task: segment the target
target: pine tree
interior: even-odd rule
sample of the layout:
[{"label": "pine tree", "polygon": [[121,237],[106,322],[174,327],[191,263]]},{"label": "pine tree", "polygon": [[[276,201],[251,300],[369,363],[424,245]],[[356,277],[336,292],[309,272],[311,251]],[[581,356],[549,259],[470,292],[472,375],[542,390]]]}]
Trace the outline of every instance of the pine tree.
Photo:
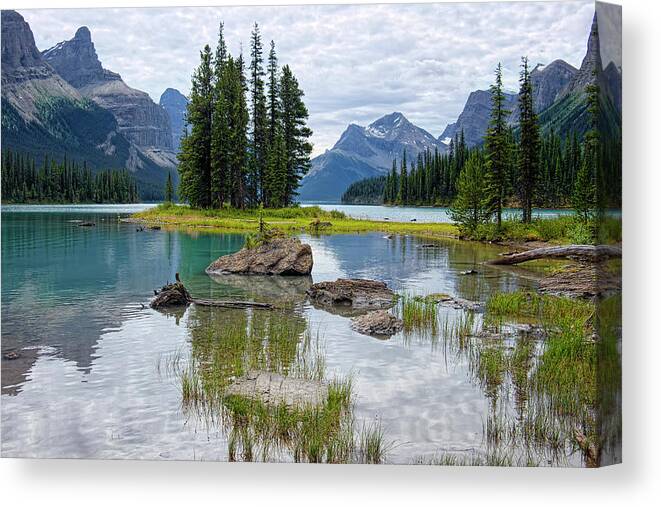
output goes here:
[{"label": "pine tree", "polygon": [[450,209],[450,214],[452,218],[458,225],[462,234],[470,234],[481,224],[488,221],[491,213],[491,204],[485,197],[487,178],[484,161],[478,152],[474,151],[470,155],[459,175],[457,182],[457,195]]},{"label": "pine tree", "polygon": [[282,69],[280,81],[280,95],[282,132],[287,158],[287,173],[284,205],[290,205],[294,202],[301,179],[310,170],[310,155],[312,151],[312,145],[309,141],[313,131],[307,126],[308,111],[303,101],[304,94],[299,85],[289,66],[285,65]]},{"label": "pine tree", "polygon": [[222,21],[219,26],[218,44],[216,50],[214,62],[214,101],[212,121],[211,150],[211,205],[215,208],[221,208],[227,198],[229,179],[229,140],[230,136],[229,127],[229,116],[231,106],[228,102],[228,82],[227,69],[228,54],[223,32],[224,26]]},{"label": "pine tree", "polygon": [[586,134],[584,140],[584,153],[583,162],[577,174],[572,197],[572,204],[581,219],[587,222],[593,219],[598,203],[598,192],[596,180],[597,170],[599,163],[600,140],[599,135],[599,89],[597,84],[589,84],[586,89],[590,122],[590,129]]},{"label": "pine tree", "polygon": [[492,108],[489,126],[485,138],[487,161],[487,187],[486,191],[490,208],[495,217],[499,229],[502,223],[502,211],[506,197],[508,170],[509,152],[507,136],[507,119],[510,113],[505,108],[505,98],[502,81],[502,67],[499,62],[495,74],[495,83],[490,87]]},{"label": "pine tree", "polygon": [[267,151],[268,129],[266,100],[264,89],[263,51],[259,27],[256,22],[251,35],[250,90],[252,111],[250,145],[250,169],[248,195],[250,205],[255,206],[261,201],[268,201],[268,196],[262,195],[264,188],[267,159]]},{"label": "pine tree", "polygon": [[397,198],[397,204],[402,205],[407,204],[408,200],[408,173],[406,155],[406,151],[404,151],[402,156],[402,160],[399,178],[399,186]]},{"label": "pine tree", "polygon": [[241,55],[236,61],[230,58],[227,65],[228,73],[227,78],[228,82],[227,86],[228,102],[231,106],[229,113],[229,141],[228,160],[229,168],[228,172],[230,179],[229,190],[231,197],[231,205],[237,208],[244,208],[246,204],[252,204],[252,196],[248,195],[248,176],[249,171],[248,164],[248,131],[249,115],[246,97],[247,88],[244,73],[243,59]]},{"label": "pine tree", "polygon": [[268,136],[269,144],[274,144],[278,126],[280,119],[280,105],[277,58],[274,41],[272,39],[269,53],[267,66],[268,82],[268,94],[267,98],[268,102],[267,106],[268,110]]},{"label": "pine tree", "polygon": [[528,60],[525,56],[522,60],[522,66],[520,78],[519,104],[520,114],[519,122],[520,130],[520,137],[518,151],[518,186],[523,222],[530,223],[532,219],[532,208],[539,168],[539,150],[540,140],[538,120],[534,109],[533,94],[533,88],[528,65]]},{"label": "pine tree", "polygon": [[187,107],[186,121],[190,128],[190,133],[182,139],[179,157],[179,166],[180,178],[179,193],[181,198],[187,200],[192,207],[206,208],[211,205],[211,147],[213,104],[214,89],[213,84],[212,56],[210,47],[206,45],[200,55],[201,61],[193,76],[189,103]]},{"label": "pine tree", "polygon": [[165,189],[164,193],[165,197],[165,202],[168,203],[172,203],[174,198],[174,191],[171,173],[168,171]]}]

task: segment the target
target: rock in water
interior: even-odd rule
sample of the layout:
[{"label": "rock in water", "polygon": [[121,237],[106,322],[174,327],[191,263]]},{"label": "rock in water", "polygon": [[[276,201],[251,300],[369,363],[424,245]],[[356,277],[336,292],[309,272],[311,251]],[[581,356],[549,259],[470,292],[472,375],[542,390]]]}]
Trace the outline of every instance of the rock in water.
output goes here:
[{"label": "rock in water", "polygon": [[185,287],[181,282],[177,282],[165,286],[159,291],[151,302],[149,307],[156,309],[177,306],[185,306],[192,302],[192,299],[189,293]]},{"label": "rock in water", "polygon": [[323,382],[286,377],[278,374],[264,371],[252,371],[237,379],[225,391],[225,396],[239,396],[259,401],[270,406],[279,406],[284,405],[291,408],[309,405],[321,405],[328,399],[328,387]]},{"label": "rock in water", "polygon": [[222,256],[207,267],[206,274],[217,275],[230,273],[239,274],[284,275],[310,275],[313,265],[312,251],[310,245],[301,243],[297,238],[285,237],[271,240],[254,248],[245,248],[233,254]]},{"label": "rock in water", "polygon": [[333,282],[330,281],[313,284],[307,292],[312,300],[318,303],[326,305],[343,305],[358,309],[381,309],[393,306],[395,294],[387,286],[384,282],[364,279],[339,279]]},{"label": "rock in water", "polygon": [[402,330],[403,326],[403,321],[385,310],[378,310],[353,318],[350,326],[357,332],[368,335],[373,335],[390,336]]}]

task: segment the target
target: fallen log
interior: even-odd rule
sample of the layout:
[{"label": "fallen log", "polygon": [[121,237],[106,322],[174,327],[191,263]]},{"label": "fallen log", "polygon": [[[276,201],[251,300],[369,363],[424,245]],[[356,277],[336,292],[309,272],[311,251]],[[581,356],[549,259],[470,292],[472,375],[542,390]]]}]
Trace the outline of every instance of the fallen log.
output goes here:
[{"label": "fallen log", "polygon": [[176,283],[165,285],[160,291],[154,290],[155,296],[150,303],[150,307],[156,309],[169,307],[186,306],[192,303],[196,305],[240,309],[252,308],[261,309],[272,309],[273,304],[248,301],[226,300],[210,300],[193,298],[181,281],[178,273],[176,273]]},{"label": "fallen log", "polygon": [[264,303],[248,301],[222,300],[212,300],[193,298],[189,302],[202,306],[207,306],[228,308],[241,309],[251,308],[262,309],[272,309],[273,305],[268,303]]},{"label": "fallen log", "polygon": [[600,262],[612,258],[617,258],[622,256],[622,251],[620,247],[605,245],[568,245],[564,246],[545,247],[517,253],[514,252],[502,254],[500,258],[488,261],[488,264],[495,265],[512,265],[543,258],[564,258],[575,259],[590,262]]}]

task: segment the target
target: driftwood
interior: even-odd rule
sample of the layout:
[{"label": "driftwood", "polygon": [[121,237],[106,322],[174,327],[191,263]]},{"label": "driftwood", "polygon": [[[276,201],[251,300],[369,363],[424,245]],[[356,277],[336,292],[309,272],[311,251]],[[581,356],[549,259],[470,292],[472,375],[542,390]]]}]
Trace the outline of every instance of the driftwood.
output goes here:
[{"label": "driftwood", "polygon": [[272,309],[274,305],[267,303],[263,303],[248,301],[222,300],[212,300],[192,298],[190,302],[197,305],[228,308],[243,309],[247,308],[268,309]]},{"label": "driftwood", "polygon": [[149,305],[155,309],[168,307],[185,306],[192,303],[197,305],[241,309],[249,308],[264,309],[269,309],[274,308],[272,304],[247,301],[225,300],[217,300],[197,299],[192,297],[181,281],[178,273],[176,273],[176,283],[164,286],[160,291],[154,290],[155,296]]},{"label": "driftwood", "polygon": [[517,253],[512,252],[504,254],[499,258],[488,262],[493,265],[513,265],[532,260],[544,258],[564,258],[575,259],[590,262],[600,262],[612,258],[622,257],[622,250],[618,247],[606,245],[569,245],[565,246],[545,247]]}]

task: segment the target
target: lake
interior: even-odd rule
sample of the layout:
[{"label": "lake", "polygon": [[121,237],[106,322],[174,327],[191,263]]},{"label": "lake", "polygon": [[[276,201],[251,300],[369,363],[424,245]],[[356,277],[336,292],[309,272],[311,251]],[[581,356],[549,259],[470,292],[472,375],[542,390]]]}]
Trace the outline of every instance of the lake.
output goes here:
[{"label": "lake", "polygon": [[[383,340],[353,332],[347,315],[311,305],[304,294],[310,283],[340,278],[370,278],[384,281],[399,294],[420,295],[443,293],[473,301],[485,301],[491,292],[535,287],[535,276],[520,269],[501,269],[481,264],[502,251],[499,247],[451,240],[431,241],[405,235],[386,239],[380,234],[300,236],[313,247],[314,265],[311,278],[208,277],[203,270],[213,259],[241,249],[245,238],[239,234],[211,234],[196,232],[137,230],[136,226],[118,220],[143,206],[8,206],[2,208],[2,352],[15,351],[20,357],[2,363],[2,456],[214,460],[228,460],[228,431],[182,405],[182,381],[169,366],[195,356],[203,365],[214,352],[201,345],[231,323],[257,319],[250,310],[242,311],[189,307],[186,311],[161,313],[147,307],[154,290],[179,275],[196,298],[237,298],[292,303],[284,319],[296,329],[312,328],[318,336],[328,377],[352,377],[355,391],[355,418],[358,423],[378,421],[390,443],[388,463],[417,463],[447,452],[470,455],[484,451],[484,425],[495,406],[493,394],[475,379],[471,357],[452,345],[442,329],[434,334],[410,329]],[[455,323],[466,317],[464,310],[439,306],[438,322]],[[580,456],[571,450],[552,464],[581,464]],[[517,400],[504,397],[497,410],[514,413]],[[80,220],[96,222],[96,227],[78,227]],[[286,452],[270,459],[292,460]],[[479,275],[461,274],[475,268]]]},{"label": "lake", "polygon": [[[352,218],[374,220],[388,220],[398,222],[407,222],[414,220],[418,222],[437,223],[452,223],[448,208],[440,207],[396,207],[377,205],[359,205],[302,203],[302,207],[316,205],[325,210],[340,210]],[[573,214],[573,210],[567,209],[533,209],[533,218],[554,218],[560,216]],[[504,217],[521,217],[520,210],[508,208],[503,210]]]}]

